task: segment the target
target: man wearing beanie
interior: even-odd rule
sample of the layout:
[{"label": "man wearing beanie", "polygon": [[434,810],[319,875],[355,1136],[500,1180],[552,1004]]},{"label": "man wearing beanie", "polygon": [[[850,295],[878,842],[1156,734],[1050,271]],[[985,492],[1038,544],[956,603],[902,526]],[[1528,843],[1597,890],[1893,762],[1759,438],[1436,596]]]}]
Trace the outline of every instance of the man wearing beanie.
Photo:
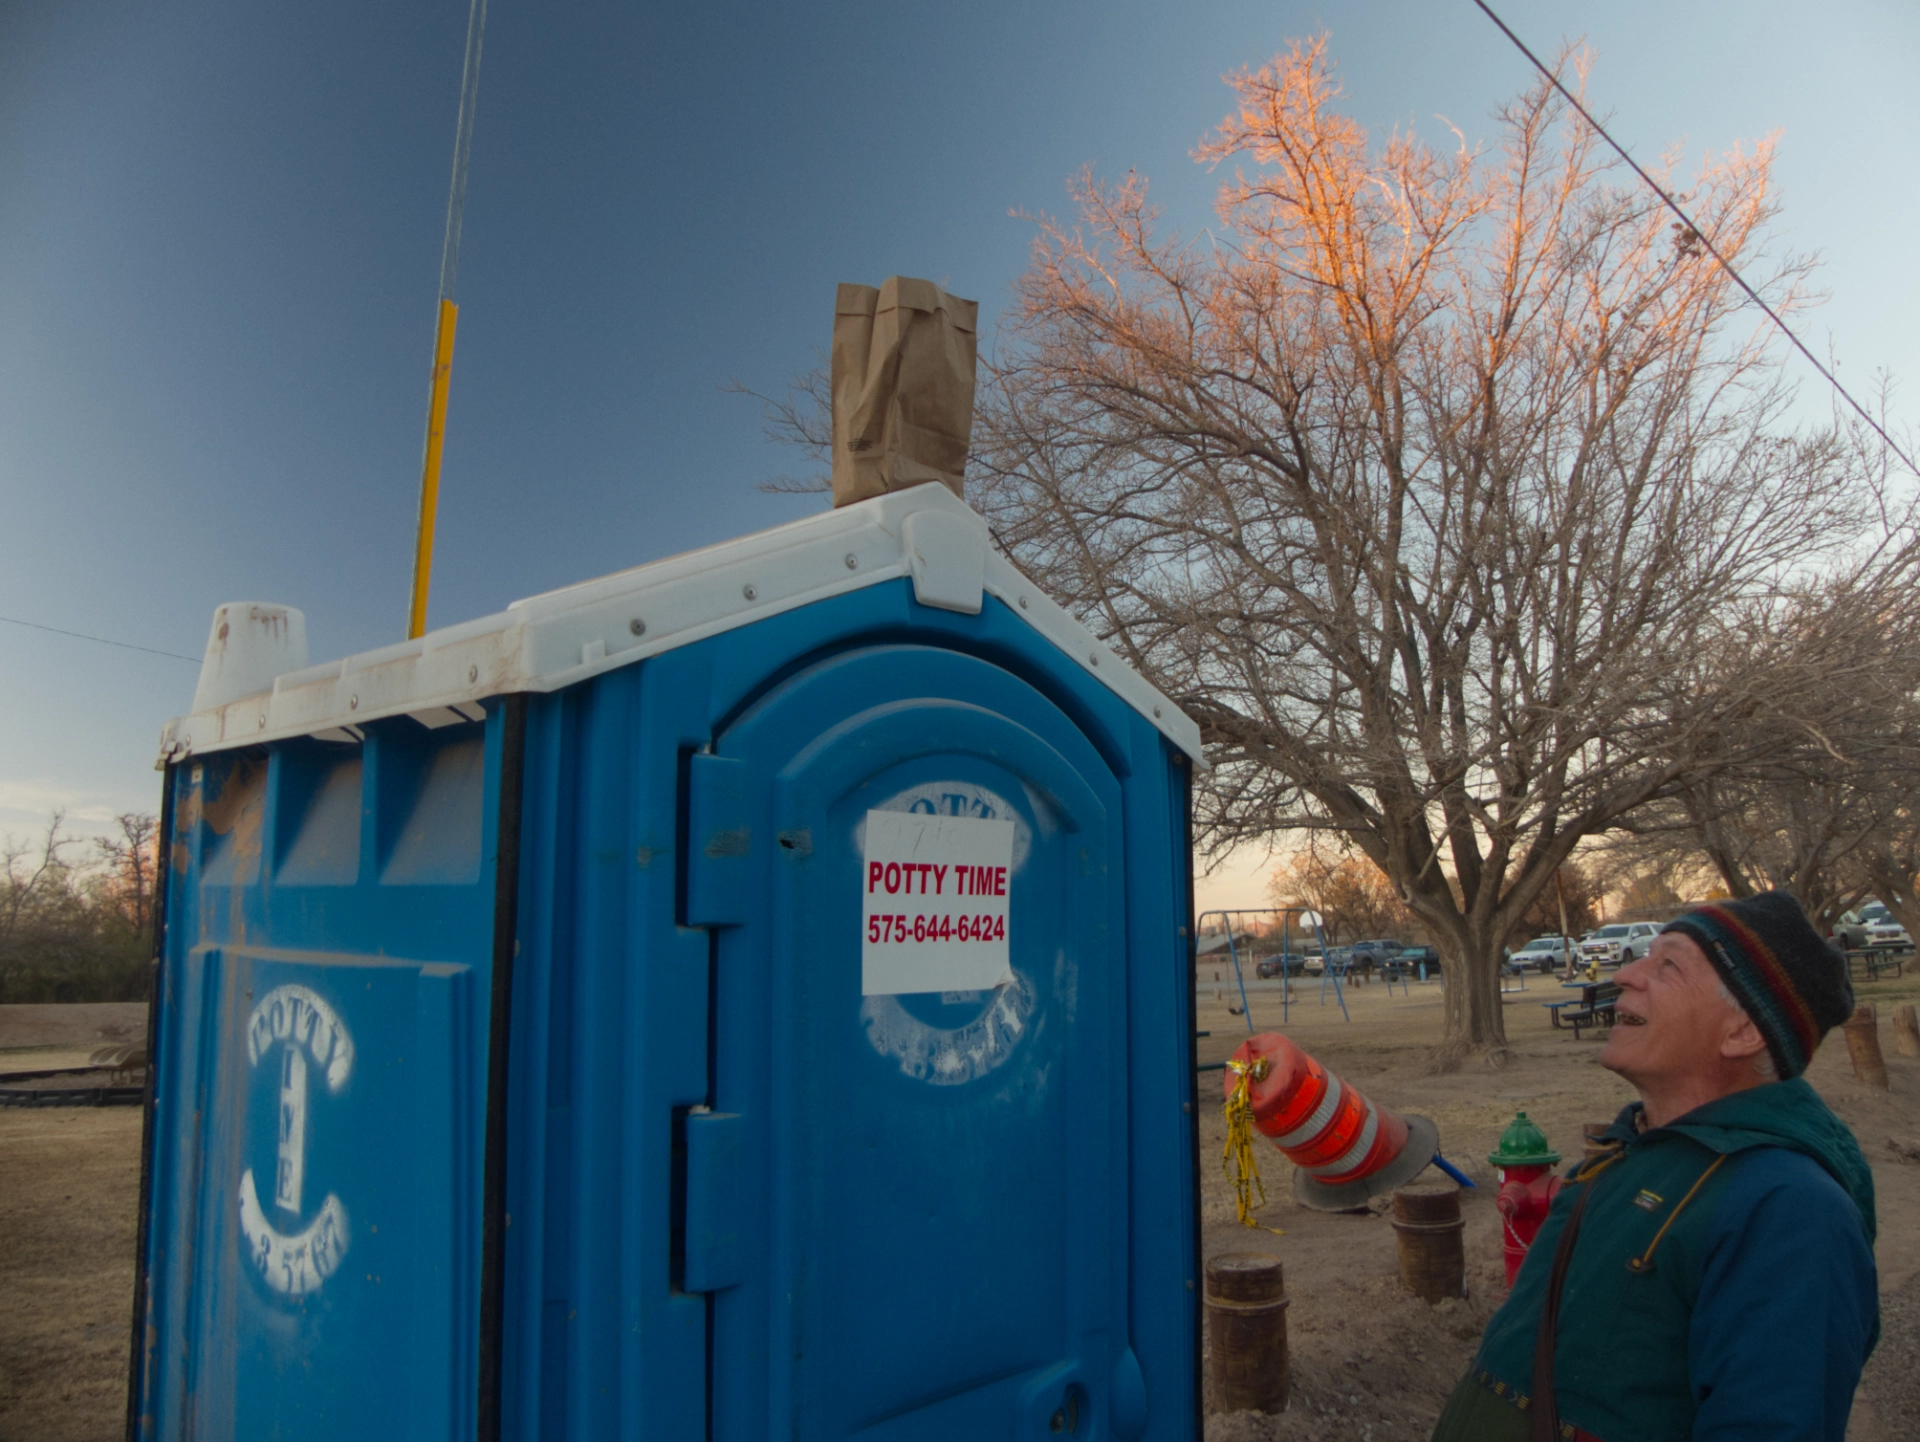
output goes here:
[{"label": "man wearing beanie", "polygon": [[1795,898],[1775,892],[1701,907],[1667,925],[1647,956],[1620,969],[1616,1022],[1598,1059],[1639,1091],[1605,1135],[1606,1153],[1574,1168],[1434,1433],[1434,1442],[1734,1442],[1842,1442],[1858,1377],[1879,1333],[1872,1176],[1852,1134],[1800,1076],[1824,1034],[1852,1012],[1845,959],[1816,934]]}]

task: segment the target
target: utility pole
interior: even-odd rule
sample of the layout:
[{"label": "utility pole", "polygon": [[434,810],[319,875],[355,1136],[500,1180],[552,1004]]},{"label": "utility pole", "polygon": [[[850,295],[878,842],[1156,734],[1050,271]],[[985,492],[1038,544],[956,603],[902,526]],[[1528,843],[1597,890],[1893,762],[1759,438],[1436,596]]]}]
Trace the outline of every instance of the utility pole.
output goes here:
[{"label": "utility pole", "polygon": [[1561,878],[1561,868],[1556,866],[1554,877],[1560,924],[1560,934],[1567,973],[1571,974],[1574,967],[1574,958],[1572,948],[1572,939],[1569,932],[1568,917]]}]

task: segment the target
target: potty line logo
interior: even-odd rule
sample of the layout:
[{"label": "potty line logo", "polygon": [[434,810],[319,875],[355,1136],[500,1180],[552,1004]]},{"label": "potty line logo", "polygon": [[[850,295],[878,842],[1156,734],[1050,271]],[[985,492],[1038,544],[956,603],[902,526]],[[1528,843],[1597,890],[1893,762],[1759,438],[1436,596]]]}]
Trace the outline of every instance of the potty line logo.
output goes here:
[{"label": "potty line logo", "polygon": [[262,1206],[252,1168],[245,1170],[239,1185],[240,1224],[251,1260],[268,1288],[295,1298],[316,1291],[339,1266],[349,1245],[348,1216],[339,1198],[330,1192],[307,1225],[302,1227],[310,1074],[317,1071],[329,1094],[339,1094],[350,1076],[354,1057],[352,1041],[335,1011],[310,988],[285,984],[270,991],[255,1005],[247,1025],[247,1050],[251,1067],[272,1066],[278,1075],[277,1152],[271,1199],[275,1218],[289,1229],[280,1230]]}]

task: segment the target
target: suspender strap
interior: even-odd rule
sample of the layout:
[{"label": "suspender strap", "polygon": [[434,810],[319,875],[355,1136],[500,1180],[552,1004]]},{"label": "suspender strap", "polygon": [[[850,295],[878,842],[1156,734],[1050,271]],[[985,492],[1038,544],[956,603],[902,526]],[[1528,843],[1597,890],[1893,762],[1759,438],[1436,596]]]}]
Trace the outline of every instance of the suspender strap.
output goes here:
[{"label": "suspender strap", "polygon": [[1555,1394],[1554,1359],[1560,1298],[1586,1206],[1596,1183],[1590,1180],[1583,1188],[1558,1242],[1541,1311],[1534,1352],[1530,1414],[1532,1425],[1531,1442],[1561,1442],[1561,1431]]}]

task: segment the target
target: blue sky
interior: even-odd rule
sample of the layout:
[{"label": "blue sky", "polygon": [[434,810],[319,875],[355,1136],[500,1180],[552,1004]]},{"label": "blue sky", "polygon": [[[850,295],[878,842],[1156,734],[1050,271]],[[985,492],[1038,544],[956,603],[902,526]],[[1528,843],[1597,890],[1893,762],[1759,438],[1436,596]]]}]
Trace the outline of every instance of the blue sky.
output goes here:
[{"label": "blue sky", "polygon": [[[1217,181],[1189,157],[1229,104],[1220,76],[1325,25],[1358,119],[1447,139],[1441,117],[1484,138],[1493,106],[1528,82],[1525,63],[1467,0],[1177,5],[1137,3],[533,6],[492,0],[473,152],[431,624],[449,624],[543,590],[789,519],[823,503],[755,489],[792,460],[762,440],[757,406],[722,387],[778,388],[826,345],[835,282],[923,274],[981,302],[985,343],[1028,254],[1032,212],[1061,212],[1077,170],[1147,173],[1172,226],[1206,226]],[[288,602],[305,610],[315,661],[402,637],[434,309],[467,7],[464,0],[270,7],[227,0],[0,0],[0,615],[197,657],[215,604],[236,599]],[[1893,0],[1837,0],[1816,12],[1779,3],[1507,3],[1502,14],[1540,50],[1583,34],[1599,51],[1590,93],[1640,156],[1683,141],[1691,154],[1780,130],[1781,243],[1823,254],[1830,301],[1805,328],[1850,384],[1920,375],[1907,256],[1920,225],[1911,138],[1920,133],[1920,8]],[[191,700],[194,665],[0,623],[0,830],[23,833],[56,804],[89,830],[118,811],[158,805],[152,758],[159,725]]]}]

